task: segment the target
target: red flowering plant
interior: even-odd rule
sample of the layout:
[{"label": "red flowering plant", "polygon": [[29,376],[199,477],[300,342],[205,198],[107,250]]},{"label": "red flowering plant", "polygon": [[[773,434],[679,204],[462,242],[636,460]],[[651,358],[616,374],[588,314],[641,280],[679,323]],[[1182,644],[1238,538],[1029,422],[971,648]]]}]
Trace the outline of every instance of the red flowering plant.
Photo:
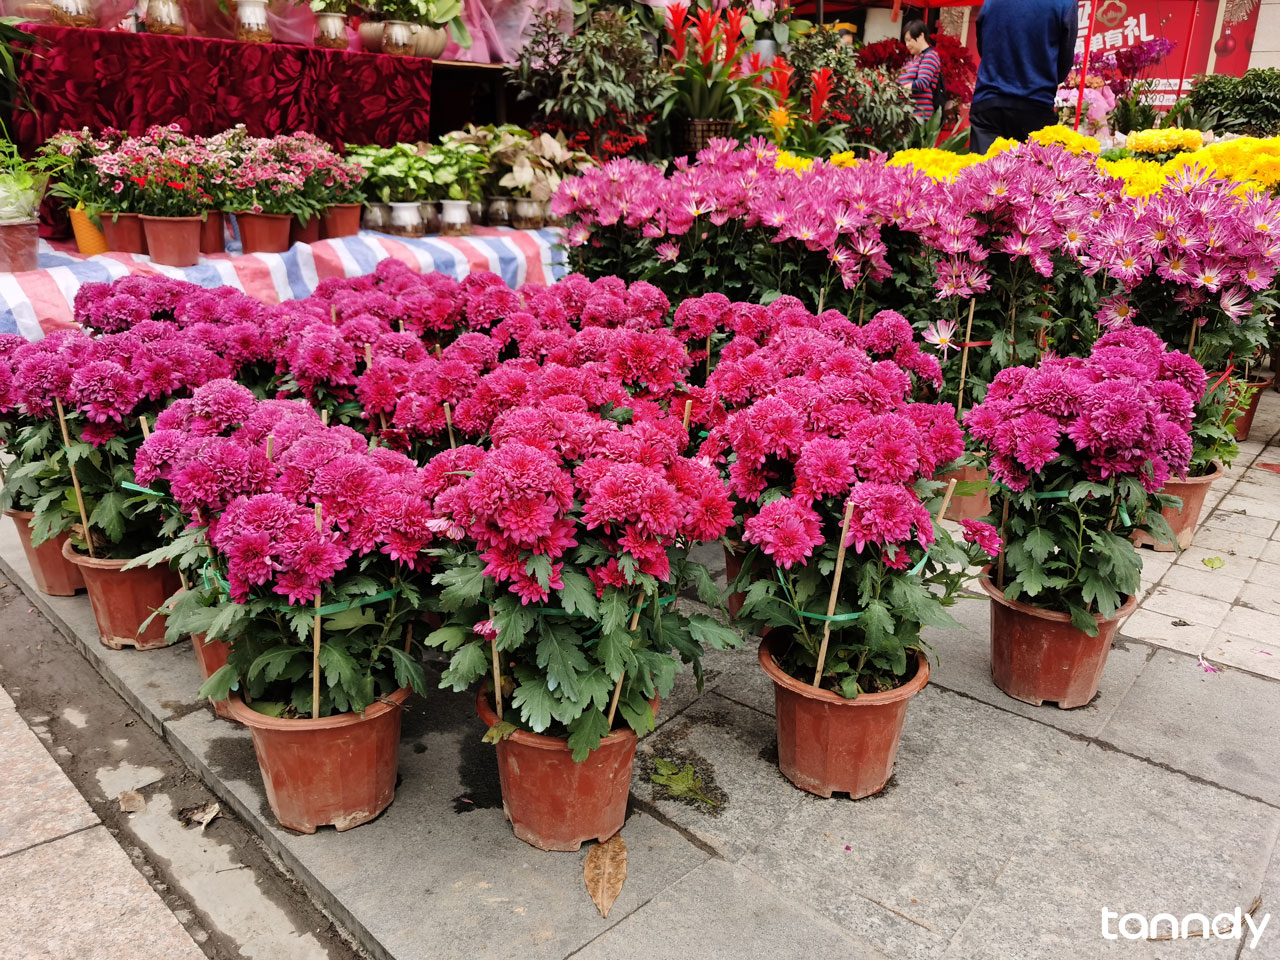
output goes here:
[{"label": "red flowering plant", "polygon": [[965,427],[987,451],[993,483],[992,505],[1007,542],[991,579],[1006,598],[1068,614],[1076,628],[1095,637],[1099,618],[1109,619],[1139,590],[1142,562],[1129,536],[1142,529],[1158,541],[1173,542],[1173,534],[1160,512],[1163,506],[1178,506],[1178,499],[1158,493],[1170,476],[1185,476],[1192,454],[1191,430],[1196,403],[1208,380],[1202,367],[1188,355],[1169,350],[1157,335],[1145,328],[1130,327],[1103,335],[1087,358],[1045,357],[1037,366],[1008,368],[995,377],[984,400],[965,415]]},{"label": "red flowering plant", "polygon": [[738,635],[709,615],[682,611],[676,598],[682,584],[692,581],[705,603],[718,604],[721,597],[705,568],[687,558],[690,546],[721,537],[732,519],[728,495],[714,466],[682,455],[689,438],[679,416],[668,416],[654,403],[636,400],[632,407],[595,409],[584,398],[566,393],[500,413],[491,429],[492,449],[465,446],[439,454],[425,469],[438,480],[435,515],[450,518],[452,546],[439,551],[444,568],[434,581],[444,588],[439,601],[451,620],[425,640],[453,654],[441,684],[459,690],[499,673],[497,712],[505,720],[495,737],[517,728],[567,738],[576,760],[583,760],[611,729],[616,714],[639,734],[653,729],[652,700],[669,692],[680,661],[691,662],[699,678],[702,646],[721,648],[738,643]]},{"label": "red flowering plant", "polygon": [[149,550],[171,533],[152,498],[136,489],[132,461],[148,427],[173,400],[206,381],[231,374],[231,362],[187,338],[176,325],[145,320],[127,331],[93,338],[80,331],[59,332],[18,347],[7,357],[10,383],[5,406],[20,413],[22,427],[14,437],[20,460],[6,476],[6,497],[29,504],[33,511],[33,543],[37,545],[62,532],[70,532],[73,544],[99,558],[127,559]]},{"label": "red flowering plant", "polygon": [[181,522],[182,535],[132,565],[177,561],[192,583],[165,612],[170,639],[196,633],[231,644],[227,664],[212,675],[199,692],[218,701],[238,689],[253,710],[289,718],[358,711],[403,686],[425,691],[424,674],[412,654],[412,625],[422,607],[430,559],[423,551],[434,541],[439,525],[432,518],[426,473],[404,455],[374,446],[350,428],[325,425],[313,409],[298,401],[257,400],[248,388],[220,379],[166,409],[137,454],[137,475]]},{"label": "red flowering plant", "polygon": [[[702,452],[726,463],[731,491],[744,512],[743,540],[750,546],[737,587],[748,592],[739,616],[751,627],[782,631],[789,642],[778,664],[789,674],[850,698],[899,686],[910,677],[922,627],[955,625],[946,611],[964,582],[962,568],[999,547],[993,527],[971,523],[961,545],[935,522],[931,513],[944,485],[931,479],[963,452],[962,432],[950,405],[911,402],[913,375],[890,360],[876,360],[858,344],[856,325],[842,330],[833,318],[826,325],[836,336],[801,327],[785,328],[762,348],[718,369],[712,380],[736,405],[723,424],[712,429]],[[877,337],[906,322],[900,317],[883,317]]]},{"label": "red flowering plant", "polygon": [[205,190],[205,178],[198,168],[189,163],[171,156],[144,158],[128,166],[130,179],[139,188],[132,211],[146,216],[163,217],[182,217],[203,216],[211,207],[213,197]]},{"label": "red flowering plant", "polygon": [[829,108],[835,81],[831,68],[825,67],[813,70],[806,86],[793,92],[792,85],[795,70],[779,56],[769,64],[766,88],[770,94],[770,104],[763,114],[773,143],[779,148],[806,156],[826,156],[847,151],[850,145],[843,135],[845,124],[838,121]]},{"label": "red flowering plant", "polygon": [[691,119],[731,119],[742,123],[763,93],[756,81],[759,74],[758,59],[748,62],[742,28],[745,11],[741,8],[724,11],[701,8],[692,13],[687,3],[675,3],[667,7],[666,30],[669,42],[666,48],[674,82],[659,99],[662,117],[676,116]]}]

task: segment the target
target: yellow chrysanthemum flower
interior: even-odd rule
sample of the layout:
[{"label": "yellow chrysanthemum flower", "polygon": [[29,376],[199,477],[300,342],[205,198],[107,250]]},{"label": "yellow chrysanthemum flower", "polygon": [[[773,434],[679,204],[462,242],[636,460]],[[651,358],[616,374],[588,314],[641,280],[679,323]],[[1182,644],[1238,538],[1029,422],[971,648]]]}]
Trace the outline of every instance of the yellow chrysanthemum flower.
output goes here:
[{"label": "yellow chrysanthemum flower", "polygon": [[1069,152],[1078,155],[1086,153],[1100,153],[1100,142],[1095,138],[1083,135],[1062,124],[1058,124],[1044,128],[1031,134],[1030,138],[1036,142],[1045,145],[1060,145]]},{"label": "yellow chrysanthemum flower", "polygon": [[1132,153],[1166,153],[1199,150],[1203,144],[1203,136],[1199,130],[1172,127],[1156,130],[1134,131],[1127,136],[1126,146]]},{"label": "yellow chrysanthemum flower", "polygon": [[910,166],[930,177],[939,180],[948,180],[953,178],[963,169],[981,162],[985,159],[982,155],[972,154],[958,154],[933,148],[898,151],[887,164],[891,166]]},{"label": "yellow chrysanthemum flower", "polygon": [[813,163],[813,158],[800,157],[787,151],[780,151],[777,156],[775,164],[776,169],[793,171],[798,175],[811,167]]}]

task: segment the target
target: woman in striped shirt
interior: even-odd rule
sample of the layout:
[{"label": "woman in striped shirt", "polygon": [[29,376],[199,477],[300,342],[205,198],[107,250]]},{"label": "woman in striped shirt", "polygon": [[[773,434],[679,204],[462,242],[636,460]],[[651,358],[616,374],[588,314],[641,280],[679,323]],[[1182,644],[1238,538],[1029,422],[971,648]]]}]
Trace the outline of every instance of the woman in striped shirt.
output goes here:
[{"label": "woman in striped shirt", "polygon": [[899,76],[899,82],[908,88],[913,102],[913,114],[917,122],[926,123],[934,112],[935,94],[941,81],[941,60],[937,50],[930,45],[927,34],[927,27],[923,21],[913,20],[906,25],[904,33],[904,43],[913,57],[904,67]]}]

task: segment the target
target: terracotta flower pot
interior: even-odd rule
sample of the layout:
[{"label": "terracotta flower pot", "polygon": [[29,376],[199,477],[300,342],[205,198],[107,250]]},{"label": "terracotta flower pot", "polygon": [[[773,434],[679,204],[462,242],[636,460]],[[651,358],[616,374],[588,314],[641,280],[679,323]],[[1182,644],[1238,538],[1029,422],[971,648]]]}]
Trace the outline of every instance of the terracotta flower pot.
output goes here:
[{"label": "terracotta flower pot", "polygon": [[321,215],[319,222],[321,239],[330,239],[354,235],[358,233],[360,226],[361,204],[338,204],[329,208]]},{"label": "terracotta flower pot", "polygon": [[312,244],[320,241],[321,221],[320,214],[309,217],[305,225],[295,216],[291,223],[289,241],[290,246],[296,243]]},{"label": "terracotta flower pot", "polygon": [[1038,706],[1049,700],[1064,709],[1085,706],[1096,695],[1108,655],[1119,625],[1137,607],[1138,597],[1131,597],[1109,620],[1096,615],[1100,632],[1091,638],[1073,625],[1069,614],[1045,610],[1005,598],[1002,591],[984,576],[979,582],[991,598],[991,655],[993,680],[1000,689],[1012,698]]},{"label": "terracotta flower pot", "polygon": [[200,244],[203,222],[200,216],[180,217],[157,217],[140,215],[152,263],[177,267],[195,266],[199,261]]},{"label": "terracotta flower pot", "polygon": [[74,207],[67,210],[79,254],[86,256],[92,256],[108,252],[109,248],[103,231],[94,225],[88,214],[83,208]]},{"label": "terracotta flower pot", "polygon": [[787,642],[782,635],[773,631],[761,641],[758,654],[759,663],[774,684],[779,763],[780,770],[796,787],[826,798],[837,792],[847,792],[852,800],[879,793],[892,774],[909,700],[927,685],[930,672],[926,656],[917,653],[917,669],[913,677],[897,689],[881,693],[865,693],[852,700],[793,678],[778,666],[774,652]]},{"label": "terracotta flower pot", "polygon": [[[518,730],[496,746],[504,813],[518,838],[542,850],[577,851],[586,839],[608,840],[624,825],[637,735],[625,726],[603,738],[599,747],[580,763],[574,761],[566,740]],[[477,696],[477,710],[483,722],[490,727],[499,721],[487,698],[488,690],[483,687]],[[652,704],[655,714],[658,706],[656,699]]]},{"label": "terracotta flower pot", "polygon": [[[1216,480],[1226,473],[1220,464],[1215,463],[1212,474],[1200,477],[1189,477],[1185,480],[1170,478],[1162,488],[1163,493],[1181,498],[1182,508],[1163,508],[1162,514],[1175,533],[1178,547],[1185,549],[1191,545],[1210,486]],[[1176,549],[1173,544],[1156,541],[1145,532],[1135,531],[1131,538],[1136,545],[1150,547],[1159,552],[1171,552]]]},{"label": "terracotta flower pot", "polygon": [[[226,664],[231,646],[222,640],[208,640],[204,634],[193,634],[191,638],[203,680],[207,681],[216,671]],[[233,720],[234,718],[226,700],[216,701],[210,700],[216,715],[224,719]]]},{"label": "terracotta flower pot", "polygon": [[[989,494],[985,491],[977,494],[953,497],[945,514],[946,519],[956,521],[968,519],[975,520],[989,515],[991,511]],[[939,475],[937,479],[946,482],[953,478],[960,482],[986,482],[990,479],[988,469],[971,466],[964,466],[957,470]]]},{"label": "terracotta flower pot", "polygon": [[1232,429],[1238,442],[1246,442],[1249,438],[1251,426],[1264,391],[1273,384],[1274,378],[1254,380],[1247,381],[1251,391],[1249,402],[1232,425]]},{"label": "terracotta flower pot", "polygon": [[225,249],[224,224],[223,214],[219,211],[213,211],[208,213],[202,225],[200,236],[199,253],[204,254],[224,253]]},{"label": "terracotta flower pot", "polygon": [[63,545],[67,539],[67,533],[62,533],[36,547],[31,544],[31,524],[34,514],[26,511],[6,510],[4,514],[12,518],[16,527],[37,588],[44,594],[54,596],[71,596],[86,587],[79,568],[66,560],[63,554]]},{"label": "terracotta flower pot", "polygon": [[290,244],[290,232],[293,218],[289,215],[241,213],[236,213],[243,250],[245,254],[261,252],[272,253],[282,253],[288,251]]},{"label": "terracotta flower pot", "polygon": [[180,584],[177,574],[168,567],[143,567],[127,570],[122,569],[128,560],[95,559],[79,554],[67,540],[62,547],[63,557],[78,567],[83,577],[103,644],[113,649],[133,646],[140,650],[158,649],[167,646],[165,638],[165,621],[163,617],[155,617],[144,632],[140,632],[141,625],[156,610],[162,607],[178,591]]},{"label": "terracotta flower pot", "polygon": [[0,273],[15,273],[31,271],[38,269],[38,240],[39,222],[35,219],[0,223]]},{"label": "terracotta flower pot", "polygon": [[133,254],[147,254],[148,250],[142,223],[137,214],[129,213],[104,213],[100,217],[103,232],[110,251]]},{"label": "terracotta flower pot", "polygon": [[341,832],[375,819],[394,800],[403,702],[410,692],[403,687],[386,698],[390,703],[376,701],[361,714],[349,713],[315,719],[281,719],[260,714],[244,704],[236,693],[227,700],[233,718],[250,729],[269,804],[280,825],[288,829],[311,835],[318,826],[331,824]]}]

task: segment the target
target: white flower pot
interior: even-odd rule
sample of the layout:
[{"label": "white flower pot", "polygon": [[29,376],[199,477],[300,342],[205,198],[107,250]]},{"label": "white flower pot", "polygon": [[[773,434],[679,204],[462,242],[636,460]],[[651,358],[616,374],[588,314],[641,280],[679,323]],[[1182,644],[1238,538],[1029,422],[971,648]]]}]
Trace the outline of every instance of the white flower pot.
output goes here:
[{"label": "white flower pot", "polygon": [[390,219],[390,208],[388,204],[378,203],[370,203],[365,206],[363,221],[363,228],[368,230],[383,231],[387,229]]},{"label": "white flower pot", "polygon": [[516,198],[512,225],[518,229],[539,229],[543,226],[544,208],[543,201],[526,198]]},{"label": "white flower pot", "polygon": [[342,13],[326,12],[316,13],[316,27],[314,41],[317,46],[332,49],[347,49],[348,43],[346,28],[346,15]]},{"label": "white flower pot", "polygon": [[460,200],[442,200],[441,205],[440,231],[443,236],[460,236],[469,235],[471,231],[471,221],[468,201]]},{"label": "white flower pot", "polygon": [[59,25],[81,27],[97,27],[97,15],[89,0],[53,0],[51,7],[52,20]]},{"label": "white flower pot", "polygon": [[424,201],[420,203],[420,210],[426,234],[433,234],[439,232],[440,219],[438,207],[435,201]]},{"label": "white flower pot", "polygon": [[267,22],[267,0],[236,0],[236,39],[242,42],[252,42],[256,43],[271,42],[273,38]]},{"label": "white flower pot", "polygon": [[389,20],[384,23],[382,42],[382,52],[389,55],[404,56],[413,55],[415,51],[416,39],[413,32],[413,25],[405,21]]},{"label": "white flower pot", "polygon": [[393,202],[389,204],[390,212],[387,230],[391,233],[404,236],[422,236],[426,232],[421,212],[421,207],[418,201],[410,202]]},{"label": "white flower pot", "polygon": [[439,57],[449,42],[449,31],[443,28],[418,25],[416,28],[415,45],[416,56],[433,59]]},{"label": "white flower pot", "polygon": [[762,65],[769,65],[773,59],[777,56],[778,50],[777,42],[773,39],[769,38],[762,38],[754,41],[752,47],[753,52],[760,55],[760,61]]},{"label": "white flower pot", "polygon": [[381,51],[384,31],[384,23],[377,21],[365,21],[360,24],[357,31],[362,49],[367,52],[376,53]]}]

